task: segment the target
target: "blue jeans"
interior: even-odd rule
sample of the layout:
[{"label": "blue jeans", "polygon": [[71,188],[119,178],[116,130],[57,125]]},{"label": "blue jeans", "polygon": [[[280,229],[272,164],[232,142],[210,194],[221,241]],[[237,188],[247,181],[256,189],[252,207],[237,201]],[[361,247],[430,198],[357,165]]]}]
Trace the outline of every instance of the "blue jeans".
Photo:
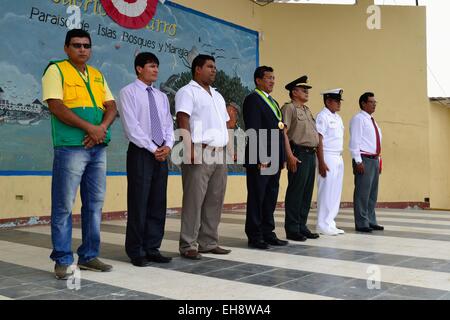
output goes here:
[{"label": "blue jeans", "polygon": [[51,226],[53,250],[50,256],[57,264],[70,265],[74,262],[72,247],[72,210],[78,187],[79,185],[82,204],[81,212],[82,228],[82,244],[78,249],[79,263],[84,263],[98,257],[100,248],[100,229],[101,215],[106,185],[106,145],[97,145],[89,149],[82,147],[55,147],[52,178],[52,193]]}]

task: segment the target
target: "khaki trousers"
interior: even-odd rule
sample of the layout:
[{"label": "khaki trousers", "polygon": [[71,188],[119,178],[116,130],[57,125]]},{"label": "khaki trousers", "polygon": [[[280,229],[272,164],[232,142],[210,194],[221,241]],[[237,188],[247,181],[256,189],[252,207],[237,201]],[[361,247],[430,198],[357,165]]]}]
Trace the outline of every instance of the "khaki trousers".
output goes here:
[{"label": "khaki trousers", "polygon": [[203,164],[181,164],[183,192],[181,219],[181,228],[179,246],[179,250],[181,254],[189,250],[210,250],[218,246],[218,227],[220,220],[224,199],[227,177],[227,164]]}]

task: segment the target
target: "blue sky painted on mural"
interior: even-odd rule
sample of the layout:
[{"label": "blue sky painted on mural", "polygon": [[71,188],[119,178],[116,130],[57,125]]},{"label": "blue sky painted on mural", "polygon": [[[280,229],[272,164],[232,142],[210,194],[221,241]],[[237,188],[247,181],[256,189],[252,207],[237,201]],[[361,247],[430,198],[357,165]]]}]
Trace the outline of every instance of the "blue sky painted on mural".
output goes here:
[{"label": "blue sky painted on mural", "polygon": [[[246,29],[234,26],[171,4],[167,2],[163,6],[160,2],[154,19],[166,22],[169,25],[176,24],[176,34],[173,36],[166,32],[145,29],[133,30],[122,28],[108,17],[94,13],[92,3],[87,11],[81,10],[81,20],[88,23],[93,45],[93,53],[89,63],[103,72],[114,95],[117,96],[120,89],[136,78],[133,68],[134,58],[138,52],[147,51],[154,52],[160,60],[160,76],[156,84],[157,88],[172,75],[190,71],[189,60],[199,52],[215,55],[218,69],[225,71],[227,75],[239,77],[245,87],[253,88],[253,73],[257,63],[257,33]],[[27,104],[37,99],[41,100],[41,78],[43,71],[50,60],[65,59],[63,47],[67,28],[50,23],[50,17],[46,22],[38,21],[41,13],[65,17],[70,16],[66,12],[67,6],[50,0],[37,1],[29,0],[1,0],[0,5],[0,34],[2,41],[2,50],[0,50],[0,87],[4,91],[3,98],[13,102]],[[17,170],[50,170],[51,156],[50,123],[47,119],[32,127],[0,123],[0,132],[4,141],[9,141],[0,145],[0,171]],[[125,153],[126,143],[121,132],[120,125],[115,125],[117,133],[111,145],[117,153]],[[123,31],[132,36],[142,38],[155,45],[152,49],[123,41]],[[115,160],[114,155],[109,164],[109,169],[115,171],[123,171],[123,159]],[[99,35],[99,27],[108,28],[110,36],[115,30],[115,39]],[[175,53],[167,52],[168,45],[179,49]],[[180,57],[180,52],[184,52],[184,57]]]},{"label": "blue sky painted on mural", "polygon": [[[252,77],[256,62],[256,33],[246,32],[201,16],[167,5],[159,4],[155,19],[177,24],[176,36],[172,37],[166,33],[142,29],[132,30],[121,28],[108,17],[102,17],[91,12],[82,12],[82,20],[89,22],[94,48],[90,63],[99,68],[105,75],[114,93],[135,78],[133,67],[134,54],[138,51],[152,51],[159,57],[161,64],[159,82],[164,81],[172,74],[189,70],[183,64],[177,53],[158,52],[158,47],[154,50],[119,41],[123,31],[153,41],[157,44],[168,44],[191,51],[193,49],[201,53],[215,53],[218,69],[224,71],[229,75],[238,75],[244,85],[252,87]],[[13,0],[1,0],[0,5],[0,32],[3,45],[0,51],[0,70],[7,70],[8,80],[2,71],[0,85],[11,79],[23,97],[33,98],[40,93],[40,77],[49,60],[65,58],[63,51],[64,36],[67,29],[38,21],[36,16],[30,19],[31,9],[33,5],[41,11],[67,17],[66,6],[49,1]],[[98,24],[116,31],[117,39],[111,39],[97,35]]]}]

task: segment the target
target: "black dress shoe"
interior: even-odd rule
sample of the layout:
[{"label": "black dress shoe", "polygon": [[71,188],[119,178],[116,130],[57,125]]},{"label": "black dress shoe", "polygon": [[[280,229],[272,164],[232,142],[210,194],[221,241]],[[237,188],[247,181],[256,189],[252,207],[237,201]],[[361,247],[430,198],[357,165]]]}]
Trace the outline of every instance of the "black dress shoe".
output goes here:
[{"label": "black dress shoe", "polygon": [[307,240],[307,237],[302,234],[287,234],[286,238],[289,240],[296,241],[300,241],[302,242]]},{"label": "black dress shoe", "polygon": [[356,227],[355,230],[359,232],[371,233],[373,229],[369,227]]},{"label": "black dress shoe", "polygon": [[264,241],[270,245],[277,246],[284,246],[288,244],[288,241],[282,240],[277,238],[274,238],[270,239],[265,239]]},{"label": "black dress shoe", "polygon": [[249,239],[248,243],[248,247],[253,248],[265,250],[265,249],[269,249],[269,244],[266,242],[262,240],[256,241],[250,241]]},{"label": "black dress shoe", "polygon": [[172,257],[166,257],[164,256],[159,252],[155,253],[148,254],[146,255],[146,259],[151,262],[162,263],[169,263],[172,259]]},{"label": "black dress shoe", "polygon": [[300,232],[307,238],[310,239],[316,239],[320,237],[321,236],[317,233],[312,233],[312,232],[308,230],[304,232]]},{"label": "black dress shoe", "polygon": [[138,257],[140,258],[131,259],[131,262],[134,266],[139,267],[146,267],[151,265],[151,262],[149,261],[144,257]]},{"label": "black dress shoe", "polygon": [[378,231],[384,230],[384,227],[380,225],[370,224],[370,228],[374,230],[380,230]]}]

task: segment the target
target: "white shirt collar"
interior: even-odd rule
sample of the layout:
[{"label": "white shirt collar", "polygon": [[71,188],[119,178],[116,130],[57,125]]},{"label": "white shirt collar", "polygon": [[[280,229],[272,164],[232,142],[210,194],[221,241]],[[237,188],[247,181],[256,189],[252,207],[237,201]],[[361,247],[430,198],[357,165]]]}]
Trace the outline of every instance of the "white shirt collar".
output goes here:
[{"label": "white shirt collar", "polygon": [[[148,85],[141,80],[140,79],[136,79],[135,82],[138,87],[144,90],[146,90],[149,86],[150,85]],[[154,88],[153,83],[150,86],[150,87]]]},{"label": "white shirt collar", "polygon": [[[194,80],[191,80],[189,83],[189,85],[191,85],[199,88],[204,89],[199,83]],[[210,91],[212,92],[214,89],[213,87],[209,86]]]},{"label": "white shirt collar", "polygon": [[336,115],[336,111],[335,113],[331,112],[325,105],[324,109],[326,113],[332,116],[335,116]]},{"label": "white shirt collar", "polygon": [[259,90],[268,98],[269,96],[269,94],[263,90],[256,88]]},{"label": "white shirt collar", "polygon": [[373,117],[365,111],[363,110],[362,109],[360,113],[365,117],[370,119]]}]

